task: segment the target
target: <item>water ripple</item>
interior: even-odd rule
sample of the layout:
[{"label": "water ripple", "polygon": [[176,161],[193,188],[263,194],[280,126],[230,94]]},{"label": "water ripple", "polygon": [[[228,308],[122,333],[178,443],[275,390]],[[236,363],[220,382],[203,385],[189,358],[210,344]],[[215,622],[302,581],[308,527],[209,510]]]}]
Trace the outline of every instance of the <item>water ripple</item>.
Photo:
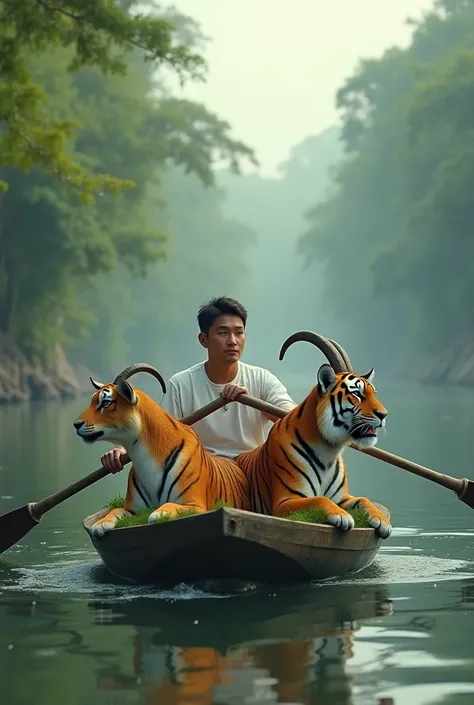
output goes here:
[{"label": "water ripple", "polygon": [[[121,580],[110,574],[99,560],[85,561],[80,559],[81,551],[71,551],[65,554],[71,556],[71,560],[66,560],[30,565],[26,567],[0,567],[0,590],[39,593],[51,592],[73,595],[92,595],[96,597],[111,597],[115,599],[130,600],[142,597],[151,597],[157,599],[195,599],[209,596],[222,598],[236,594],[235,590],[219,592],[218,590],[190,587],[164,591],[152,586],[136,586]],[[403,554],[399,555],[388,551],[379,555],[375,562],[367,569],[350,577],[334,579],[312,583],[316,587],[330,584],[345,585],[357,585],[396,584],[434,582],[472,578],[473,563],[469,561]],[[241,589],[247,590],[252,589],[251,584],[245,583]]]},{"label": "water ripple", "polygon": [[403,705],[437,705],[445,702],[448,696],[456,696],[474,694],[474,684],[471,682],[458,682],[454,683],[444,682],[437,682],[430,684],[416,684],[405,686],[397,686],[377,693],[378,697],[383,698],[392,699],[394,703],[403,703]]},{"label": "water ripple", "polygon": [[371,566],[365,570],[348,578],[332,579],[325,581],[324,584],[374,584],[382,582],[386,584],[397,584],[435,582],[472,578],[474,565],[472,561],[433,557],[417,555],[396,554],[389,551],[380,554]]},{"label": "water ripple", "polygon": [[110,574],[100,561],[86,562],[76,560],[28,566],[28,568],[18,567],[8,569],[5,574],[0,571],[0,592],[53,593],[83,596],[87,595],[96,598],[112,598],[119,601],[126,601],[142,598],[149,598],[163,600],[186,600],[212,597],[218,599],[234,596],[238,592],[247,592],[256,587],[249,583],[234,586],[231,592],[217,592],[210,583],[202,588],[181,584],[172,589],[163,590],[147,585],[134,585],[120,580]]}]

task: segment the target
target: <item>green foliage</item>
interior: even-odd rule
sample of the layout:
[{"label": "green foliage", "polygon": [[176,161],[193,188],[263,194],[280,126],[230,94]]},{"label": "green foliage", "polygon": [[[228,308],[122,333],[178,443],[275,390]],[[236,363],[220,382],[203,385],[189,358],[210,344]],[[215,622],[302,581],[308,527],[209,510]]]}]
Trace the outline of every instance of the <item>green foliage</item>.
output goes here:
[{"label": "green foliage", "polygon": [[216,510],[222,508],[230,508],[233,506],[232,505],[227,503],[222,500],[218,500],[215,504],[212,509]]},{"label": "green foliage", "polygon": [[[128,528],[126,527],[145,525],[148,523],[148,519],[150,515],[152,510],[148,509],[144,509],[131,516],[127,514],[120,517],[116,524],[115,528]],[[170,517],[166,516],[161,519],[167,520]]]},{"label": "green foliage", "polygon": [[[75,121],[78,127],[69,137],[64,149],[81,171],[71,190],[69,177],[51,180],[49,167],[24,174],[10,152],[6,159],[9,165],[0,170],[0,178],[9,183],[9,190],[0,197],[0,329],[21,343],[23,351],[44,360],[55,343],[76,344],[87,339],[93,327],[100,328],[99,349],[103,350],[104,328],[109,325],[109,343],[114,345],[115,355],[127,355],[126,332],[117,311],[126,316],[135,278],[144,278],[151,266],[167,257],[169,212],[163,185],[173,164],[205,187],[213,187],[215,164],[218,160],[238,172],[241,159],[255,160],[252,150],[230,136],[230,126],[203,106],[174,98],[161,85],[154,66],[146,62],[156,55],[156,33],[144,34],[145,19],[138,19],[140,27],[125,17],[118,45],[106,36],[104,8],[114,3],[99,3],[86,32],[96,31],[101,35],[86,48],[82,34],[77,47],[73,42],[51,41],[49,51],[33,55],[32,50],[44,47],[33,28],[31,42],[25,40],[20,63],[42,90],[42,110],[62,121]],[[189,51],[170,42],[174,30],[169,29],[169,42],[161,60],[190,71],[198,62]],[[193,21],[174,14],[177,35],[192,43],[200,40]],[[86,173],[94,179],[110,173],[121,187],[112,190],[102,183],[93,203]],[[73,11],[72,3],[58,3],[57,23],[70,22],[61,10]],[[19,22],[16,3],[9,11],[12,22]],[[111,11],[115,18],[109,28],[117,31],[117,10]],[[78,205],[75,193],[86,195],[85,203]],[[175,207],[182,208],[180,194],[174,194]],[[18,144],[11,148],[20,159],[22,151]],[[10,140],[12,132],[4,129],[5,141]],[[136,49],[137,43],[146,47],[141,52]],[[131,42],[133,53],[125,51]],[[159,20],[150,20],[156,29]],[[161,27],[172,27],[167,20]],[[166,287],[159,292],[166,297]]]},{"label": "green foliage", "polygon": [[[327,514],[319,510],[311,509],[293,512],[283,517],[295,521],[299,521],[311,523],[325,524],[329,524]],[[135,515],[125,515],[121,517],[116,524],[116,528],[123,528],[147,524],[151,509],[139,510]],[[371,528],[368,515],[364,510],[353,510],[349,512],[354,519],[355,523],[355,528]],[[166,515],[160,516],[155,523],[163,523],[184,517],[197,515],[198,511],[191,509],[184,509],[173,517]],[[217,503],[212,511],[228,505]]]},{"label": "green foliage", "polygon": [[[199,304],[219,292],[230,293],[236,297],[252,295],[253,282],[248,253],[256,239],[252,231],[234,220],[224,217],[222,210],[222,194],[216,187],[205,188],[197,176],[186,176],[183,169],[170,168],[163,177],[162,184],[166,208],[159,208],[153,202],[149,202],[148,219],[170,234],[166,259],[149,266],[147,278],[133,278],[122,268],[93,279],[84,290],[85,300],[95,319],[87,339],[77,344],[71,351],[75,360],[85,363],[107,379],[113,378],[119,369],[133,361],[143,360],[156,365],[164,376],[168,377],[179,368],[194,364],[199,353],[198,342],[189,339],[189,325],[195,318]],[[156,382],[150,381],[150,393],[155,396]]]},{"label": "green foliage", "polygon": [[[323,509],[308,508],[310,509],[298,510],[287,514],[284,518],[296,521],[323,524],[329,524],[327,513]],[[354,518],[355,526],[354,528],[371,528],[370,525],[369,516],[365,510],[355,509],[348,512]]]},{"label": "green foliage", "polygon": [[[296,521],[302,521],[312,523],[329,524],[327,515],[323,510],[311,508],[306,510],[300,510],[287,514],[284,518]],[[147,524],[152,509],[144,509],[139,511],[134,515],[126,515],[121,517],[115,528],[119,528]],[[369,516],[365,510],[355,509],[349,512],[354,519],[355,523],[355,528],[370,528]],[[124,507],[125,498],[122,496],[117,496],[110,499],[103,508],[109,510]],[[197,512],[192,509],[185,509],[174,518],[178,518],[195,515]],[[219,499],[211,509],[211,511],[230,506]],[[162,523],[171,520],[170,515],[165,515],[156,523]]]},{"label": "green foliage", "polygon": [[[115,528],[123,528],[147,524],[150,515],[153,510],[149,509],[144,509],[137,512],[133,515],[124,515],[119,518]],[[158,517],[154,523],[159,524],[185,517],[196,515],[198,511],[191,508],[181,510],[174,516],[167,514]]]},{"label": "green foliage", "polygon": [[474,97],[474,2],[442,1],[414,27],[412,42],[408,49],[390,49],[379,59],[364,61],[339,91],[336,99],[344,117],[342,133],[347,157],[340,163],[329,199],[315,205],[307,214],[308,227],[300,242],[300,251],[309,262],[325,263],[326,295],[334,313],[346,324],[351,348],[369,350],[394,363],[404,349],[437,352],[472,329],[474,321],[471,303],[474,291],[471,184],[474,172],[472,101]]},{"label": "green foliage", "polygon": [[[121,495],[118,495],[111,498],[103,507],[103,509],[111,510],[117,508],[123,508],[125,503],[125,496]],[[230,507],[233,505],[226,503],[222,500],[218,500],[211,509],[214,510],[225,507]]]},{"label": "green foliage", "polygon": [[0,28],[2,39],[0,50],[0,120],[3,125],[0,135],[0,166],[13,166],[26,172],[35,167],[77,189],[85,201],[93,202],[95,195],[105,190],[115,193],[132,185],[129,179],[121,180],[90,168],[69,153],[69,142],[80,124],[75,118],[64,118],[48,109],[44,86],[36,81],[28,56],[36,58],[50,51],[67,49],[68,58],[65,68],[68,72],[75,72],[86,67],[97,67],[104,74],[117,74],[120,78],[126,73],[128,52],[139,49],[147,61],[167,66],[177,72],[181,78],[202,76],[203,59],[178,38],[176,28],[157,6],[153,14],[147,16],[136,11],[139,3],[134,0],[115,2],[106,0],[0,0]]},{"label": "green foliage", "polygon": [[123,508],[125,501],[125,497],[121,495],[118,495],[113,497],[103,506],[103,510],[104,509],[110,510],[118,508]]},{"label": "green foliage", "polygon": [[[116,528],[121,528],[148,524],[149,517],[153,509],[144,509],[137,512],[133,515],[123,515],[116,524]],[[199,512],[191,508],[185,508],[173,517],[167,514],[159,517],[155,523],[164,523],[171,520],[195,515]],[[108,501],[104,508],[108,509],[121,508],[124,506],[125,498],[121,496],[117,496]],[[211,509],[211,511],[230,506],[219,499]]]}]

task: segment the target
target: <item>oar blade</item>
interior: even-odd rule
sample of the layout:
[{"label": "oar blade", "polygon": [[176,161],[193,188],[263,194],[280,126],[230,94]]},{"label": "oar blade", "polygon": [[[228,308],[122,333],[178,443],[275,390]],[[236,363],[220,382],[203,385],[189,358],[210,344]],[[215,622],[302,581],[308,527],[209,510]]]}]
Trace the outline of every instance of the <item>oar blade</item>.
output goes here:
[{"label": "oar blade", "polygon": [[27,505],[8,512],[0,517],[0,555],[4,552],[20,541],[32,528],[36,526],[38,522],[31,515],[28,505]]},{"label": "oar blade", "polygon": [[466,479],[465,481],[466,483],[462,493],[458,494],[458,498],[469,507],[474,509],[474,482]]}]

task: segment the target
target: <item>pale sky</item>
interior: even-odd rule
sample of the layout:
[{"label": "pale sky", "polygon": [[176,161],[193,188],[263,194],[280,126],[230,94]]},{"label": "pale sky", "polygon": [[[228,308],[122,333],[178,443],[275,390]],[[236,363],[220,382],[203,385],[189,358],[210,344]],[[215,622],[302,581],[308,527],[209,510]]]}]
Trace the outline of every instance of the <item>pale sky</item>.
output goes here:
[{"label": "pale sky", "polygon": [[315,134],[337,122],[335,92],[356,67],[359,59],[380,56],[388,46],[407,44],[411,29],[404,24],[408,16],[417,18],[434,4],[431,0],[175,0],[175,6],[201,23],[203,32],[210,37],[205,54],[209,70],[206,84],[187,84],[182,92],[185,97],[199,101],[231,123],[234,137],[243,140],[256,150],[263,174],[274,174],[279,163],[285,159],[293,146],[309,135]]}]

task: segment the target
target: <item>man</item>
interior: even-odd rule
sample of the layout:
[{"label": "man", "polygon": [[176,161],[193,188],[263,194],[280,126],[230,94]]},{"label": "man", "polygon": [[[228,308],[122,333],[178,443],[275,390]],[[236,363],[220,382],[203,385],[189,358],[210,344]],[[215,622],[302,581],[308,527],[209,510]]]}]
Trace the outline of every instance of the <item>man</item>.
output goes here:
[{"label": "man", "polygon": [[[231,402],[241,393],[246,393],[288,411],[297,406],[286,389],[274,374],[263,368],[247,364],[240,361],[245,346],[246,334],[247,310],[238,302],[228,297],[218,297],[201,306],[198,313],[199,334],[197,339],[207,351],[208,359],[173,375],[169,381],[167,393],[162,402],[162,406],[175,417],[179,419],[192,413],[220,396]],[[232,459],[244,451],[253,449],[264,442],[268,427],[276,418],[235,402],[227,405],[193,425],[204,447],[211,453]],[[115,448],[102,456],[102,463],[110,472],[118,472],[122,467],[120,457],[125,451],[121,448]]]}]

